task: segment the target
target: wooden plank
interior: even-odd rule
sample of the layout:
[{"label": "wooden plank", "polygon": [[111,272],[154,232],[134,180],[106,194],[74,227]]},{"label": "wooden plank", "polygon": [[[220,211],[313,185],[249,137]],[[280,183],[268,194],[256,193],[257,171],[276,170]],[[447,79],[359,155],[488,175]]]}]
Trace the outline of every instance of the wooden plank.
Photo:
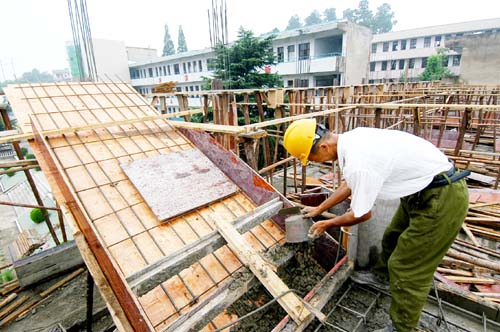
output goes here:
[{"label": "wooden plank", "polygon": [[[220,248],[226,243],[222,237],[216,232],[212,232],[189,245],[184,246],[180,249],[135,273],[128,277],[127,281],[134,291],[139,295],[143,295],[164,281],[190,266],[200,259]],[[282,207],[282,202],[277,198],[257,208],[249,214],[239,218],[235,222],[235,226],[240,232],[244,233],[263,221],[276,214],[278,210]]]},{"label": "wooden plank", "polygon": [[80,274],[86,270],[83,268],[79,268],[79,269],[73,272],[50,287],[44,291],[43,290],[40,294],[41,298],[45,298],[46,297],[52,293],[60,287],[66,283],[70,281],[76,277]]},{"label": "wooden plank", "polygon": [[17,308],[27,301],[28,301],[29,297],[26,295],[24,295],[13,302],[0,312],[0,319],[2,319],[8,315]]},{"label": "wooden plank", "polygon": [[77,222],[78,228],[84,235],[99,264],[102,271],[106,277],[126,315],[130,324],[133,328],[132,331],[151,331],[145,319],[141,314],[136,301],[132,297],[122,279],[113,265],[110,258],[107,254],[92,227],[89,223],[89,218],[86,216],[78,202],[73,196],[65,178],[56,165],[55,158],[52,154],[48,144],[40,134],[37,128],[33,127],[36,137],[36,143],[40,154],[38,160],[46,166],[42,167],[45,173],[51,175],[61,195],[58,201],[60,205],[66,204]]},{"label": "wooden plank", "polygon": [[17,296],[17,293],[13,293],[1,301],[0,302],[0,308],[2,308],[6,305],[13,301]]},{"label": "wooden plank", "polygon": [[491,285],[496,284],[500,284],[500,281],[490,278],[478,278],[474,277],[454,276],[451,275],[446,277],[453,282],[459,283],[476,284]]},{"label": "wooden plank", "polygon": [[75,267],[83,265],[83,261],[75,242],[71,241],[49,249],[42,252],[14,262],[13,267],[15,270],[21,287],[25,287],[36,283],[40,281],[61,273],[75,268]]},{"label": "wooden plank", "polygon": [[473,234],[465,223],[463,223],[462,226],[462,228],[466,234],[471,240],[474,245],[478,247],[481,245],[479,243]]},{"label": "wooden plank", "polygon": [[213,220],[218,230],[228,243],[229,246],[242,262],[249,267],[249,268],[259,280],[274,297],[278,298],[278,302],[292,318],[299,325],[312,314],[304,306],[296,294],[290,293],[282,295],[290,290],[285,283],[276,275],[269,263],[266,262],[259,253],[252,249],[248,243],[229,221],[222,218],[214,218]]}]

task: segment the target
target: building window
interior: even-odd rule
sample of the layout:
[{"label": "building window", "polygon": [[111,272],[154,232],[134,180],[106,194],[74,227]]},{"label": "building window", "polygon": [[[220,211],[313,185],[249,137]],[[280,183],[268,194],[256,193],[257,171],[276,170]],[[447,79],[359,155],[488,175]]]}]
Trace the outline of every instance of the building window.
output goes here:
[{"label": "building window", "polygon": [[387,70],[387,61],[382,61],[381,70],[383,71]]},{"label": "building window", "polygon": [[434,47],[439,47],[441,46],[441,42],[442,36],[435,36]]},{"label": "building window", "polygon": [[200,90],[200,86],[196,85],[198,86],[195,86],[195,91],[199,91]]},{"label": "building window", "polygon": [[461,55],[454,55],[453,58],[453,66],[460,66],[461,59]]},{"label": "building window", "polygon": [[310,43],[301,43],[303,44],[299,44],[299,60],[308,59],[309,59],[310,53]]},{"label": "building window", "polygon": [[165,77],[167,75],[166,66],[163,66],[163,73]]},{"label": "building window", "polygon": [[193,72],[197,72],[197,62],[195,61],[193,61]]},{"label": "building window", "polygon": [[288,57],[287,60],[288,62],[295,61],[295,45],[288,45],[287,48],[287,53]]},{"label": "building window", "polygon": [[186,67],[186,63],[183,63],[183,73],[186,74],[187,72]]},{"label": "building window", "polygon": [[417,40],[416,38],[412,38],[414,39],[410,39],[410,49],[414,49],[416,48]]},{"label": "building window", "polygon": [[188,66],[187,64],[188,69],[188,73],[191,73],[192,69],[191,66],[191,62],[188,62]]},{"label": "building window", "polygon": [[277,62],[280,63],[284,62],[284,47],[278,47],[277,50]]},{"label": "building window", "polygon": [[198,63],[199,65],[199,71],[202,72],[203,71],[202,62],[200,59]]},{"label": "building window", "polygon": [[375,71],[376,63],[377,62],[370,62],[370,71],[373,72]]},{"label": "building window", "polygon": [[180,73],[180,71],[179,64],[175,64],[173,65],[174,67],[174,75],[179,75]]},{"label": "building window", "polygon": [[426,57],[424,58],[422,58],[421,61],[421,68],[425,68],[427,64],[427,60],[428,58]]},{"label": "building window", "polygon": [[167,65],[168,75],[171,75],[171,70],[170,65]]},{"label": "building window", "polygon": [[409,69],[413,69],[415,66],[415,58],[410,58],[409,61]]},{"label": "building window", "polygon": [[158,77],[159,75],[159,68],[157,67],[155,67],[156,76]]},{"label": "building window", "polygon": [[384,42],[383,45],[383,52],[387,52],[389,48],[389,42]]},{"label": "building window", "polygon": [[309,80],[307,79],[300,79],[299,82],[299,87],[309,87]]},{"label": "building window", "polygon": [[149,74],[149,77],[153,77],[153,68],[149,68],[148,70]]},{"label": "building window", "polygon": [[399,41],[393,41],[392,46],[392,51],[398,51],[398,47]]},{"label": "building window", "polygon": [[407,40],[401,40],[401,50],[406,50]]},{"label": "building window", "polygon": [[405,64],[405,60],[404,59],[400,59],[399,62],[399,68],[400,70],[404,69]]},{"label": "building window", "polygon": [[288,80],[287,83],[287,87],[293,87],[293,80]]},{"label": "building window", "polygon": [[376,43],[372,43],[371,48],[372,46],[371,51],[372,53],[376,53],[377,51],[377,45]]},{"label": "building window", "polygon": [[397,60],[391,60],[391,70],[396,70],[397,66]]},{"label": "building window", "polygon": [[194,86],[190,86],[189,88],[192,93],[194,90]]},{"label": "building window", "polygon": [[442,63],[443,67],[448,67],[449,57],[450,56],[443,56],[442,61]]},{"label": "building window", "polygon": [[424,48],[426,48],[430,47],[431,43],[431,37],[425,37],[424,40]]}]

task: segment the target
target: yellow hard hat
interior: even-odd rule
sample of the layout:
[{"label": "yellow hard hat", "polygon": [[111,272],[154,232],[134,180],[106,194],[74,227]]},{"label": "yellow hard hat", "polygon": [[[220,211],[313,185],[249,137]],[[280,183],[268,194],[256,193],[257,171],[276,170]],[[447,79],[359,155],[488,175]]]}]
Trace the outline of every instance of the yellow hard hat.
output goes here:
[{"label": "yellow hard hat", "polygon": [[307,163],[309,154],[312,147],[315,135],[316,125],[316,119],[302,119],[294,122],[288,127],[284,135],[284,140],[283,144],[287,151],[292,155],[299,159],[304,167]]}]

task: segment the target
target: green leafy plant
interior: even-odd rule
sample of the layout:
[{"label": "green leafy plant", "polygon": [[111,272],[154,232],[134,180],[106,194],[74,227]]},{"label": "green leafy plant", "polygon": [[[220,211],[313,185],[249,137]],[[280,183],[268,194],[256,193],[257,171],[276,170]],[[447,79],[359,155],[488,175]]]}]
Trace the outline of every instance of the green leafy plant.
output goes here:
[{"label": "green leafy plant", "polygon": [[30,215],[31,220],[35,223],[38,224],[44,221],[45,220],[43,211],[42,210],[38,208],[35,208],[31,210]]},{"label": "green leafy plant", "polygon": [[[9,172],[5,174],[9,177],[11,177],[15,175],[15,172]],[[4,171],[6,171],[10,169],[11,168],[3,168]]]},{"label": "green leafy plant", "polygon": [[25,156],[28,154],[28,149],[25,147],[21,147],[21,151],[24,157]]}]

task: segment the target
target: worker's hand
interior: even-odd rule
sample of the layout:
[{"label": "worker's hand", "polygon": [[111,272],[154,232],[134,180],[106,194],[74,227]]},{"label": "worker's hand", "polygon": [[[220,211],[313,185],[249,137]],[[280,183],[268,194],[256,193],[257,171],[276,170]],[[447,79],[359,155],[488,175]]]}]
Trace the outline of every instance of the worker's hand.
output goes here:
[{"label": "worker's hand", "polygon": [[325,220],[323,221],[319,221],[313,224],[310,228],[308,232],[308,236],[313,239],[317,238],[325,233],[325,232],[328,228],[328,225]]},{"label": "worker's hand", "polygon": [[318,211],[317,207],[307,206],[305,206],[301,211],[304,216],[304,218],[312,218],[317,216],[321,214],[323,212],[319,210]]}]

